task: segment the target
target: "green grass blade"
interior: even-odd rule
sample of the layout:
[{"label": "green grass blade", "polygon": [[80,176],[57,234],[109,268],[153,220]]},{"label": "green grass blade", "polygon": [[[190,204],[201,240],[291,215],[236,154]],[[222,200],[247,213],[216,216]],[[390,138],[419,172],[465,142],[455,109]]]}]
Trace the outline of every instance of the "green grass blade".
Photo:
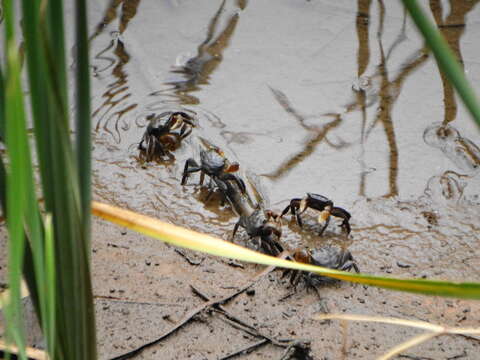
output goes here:
[{"label": "green grass blade", "polygon": [[[40,313],[39,306],[39,294],[37,290],[37,282],[35,278],[35,274],[33,262],[33,254],[30,246],[26,243],[23,265],[23,270],[24,276],[30,290],[30,294],[37,312]],[[0,156],[0,206],[4,217],[6,218],[7,202],[7,175],[5,166],[2,158]],[[0,133],[1,141],[5,141],[5,102],[4,104],[5,96],[4,79],[0,67]]]},{"label": "green grass blade", "polygon": [[[50,122],[46,121],[51,115],[49,112],[47,98],[47,67],[41,46],[40,21],[39,17],[40,9],[40,2],[36,1],[22,0],[22,13],[25,21],[22,21],[22,25],[26,58],[27,62],[31,109],[36,140],[37,155],[39,159],[39,163],[51,163],[53,159],[49,145],[54,140],[50,136]],[[41,182],[44,193],[54,193],[52,173],[40,167]],[[45,207],[50,210],[53,206],[50,197],[45,197]]]},{"label": "green grass blade", "polygon": [[4,80],[2,68],[0,62],[0,141],[4,141],[5,137],[5,95]]},{"label": "green grass blade", "polygon": [[46,308],[44,314],[45,314],[44,327],[43,327],[48,349],[50,354],[55,354],[55,320],[56,316],[55,311],[55,307],[56,301],[55,296],[56,286],[55,263],[55,256],[54,243],[53,226],[51,216],[52,215],[46,214],[44,224],[45,232],[45,248],[44,252],[45,256],[45,280],[44,292]]},{"label": "green grass blade", "polygon": [[9,234],[8,249],[8,261],[10,300],[5,308],[7,339],[12,340],[20,348],[22,358],[26,357],[24,348],[25,344],[22,321],[21,296],[21,278],[23,263],[24,241],[24,232],[23,223],[26,205],[26,198],[25,194],[27,167],[31,165],[28,162],[28,145],[26,141],[25,116],[23,104],[23,96],[21,88],[20,67],[19,56],[15,39],[14,24],[14,4],[9,0],[4,0],[6,52],[7,57],[6,61],[5,112],[5,128],[10,168],[7,178],[8,191],[16,195],[7,197],[7,212],[8,216],[7,223]]},{"label": "green grass blade", "polygon": [[[96,359],[94,310],[89,267],[89,244],[88,237],[89,229],[84,226],[90,215],[84,215],[81,208],[78,171],[70,137],[66,91],[67,85],[66,79],[64,35],[54,33],[63,30],[63,6],[60,0],[53,0],[45,3],[22,0],[23,26],[34,127],[46,212],[51,213],[52,218],[56,274],[55,323],[56,327],[55,356],[59,358],[78,359]],[[34,255],[47,250],[47,243],[40,250],[34,251]],[[40,13],[40,4],[45,4],[44,12]],[[48,308],[42,307],[42,312],[48,313]],[[48,270],[45,275],[48,279]]]},{"label": "green grass blade", "polygon": [[[5,142],[5,93],[3,72],[0,63],[0,142]],[[0,155],[0,204],[2,211],[3,216],[6,217],[6,172],[3,160]]]},{"label": "green grass blade", "polygon": [[90,228],[91,178],[91,127],[90,88],[89,55],[88,46],[87,9],[86,0],[76,0],[76,43],[77,47],[76,58],[77,69],[76,76],[77,111],[76,116],[76,150],[80,191],[80,196],[83,218],[83,226],[86,230]]},{"label": "green grass blade", "polygon": [[341,271],[274,258],[217,238],[182,228],[139,214],[102,203],[92,202],[92,210],[93,214],[115,223],[174,245],[191,249],[214,255],[255,263],[311,272],[337,279],[401,291],[424,294],[472,299],[480,299],[480,283],[458,283],[418,279],[399,279],[352,273]]},{"label": "green grass blade", "polygon": [[6,217],[6,193],[7,179],[7,175],[4,163],[2,158],[0,156],[0,204],[2,212],[3,217],[7,218]]},{"label": "green grass blade", "polygon": [[64,114],[64,120],[67,121],[68,117],[67,112],[69,107],[68,104],[68,96],[67,83],[68,85],[65,51],[64,19],[63,18],[64,11],[63,0],[49,0],[47,3],[47,15],[45,18],[41,18],[41,21],[46,20],[46,22],[42,27],[48,37],[48,42],[51,47],[51,51],[55,64],[55,74],[54,72],[56,88],[55,89],[58,93],[59,101]]},{"label": "green grass blade", "polygon": [[440,70],[444,73],[455,88],[478,126],[480,126],[480,105],[473,89],[467,80],[464,72],[447,43],[435,26],[424,13],[422,9],[415,0],[402,0],[411,17],[422,34],[427,44],[432,51],[434,55]]}]

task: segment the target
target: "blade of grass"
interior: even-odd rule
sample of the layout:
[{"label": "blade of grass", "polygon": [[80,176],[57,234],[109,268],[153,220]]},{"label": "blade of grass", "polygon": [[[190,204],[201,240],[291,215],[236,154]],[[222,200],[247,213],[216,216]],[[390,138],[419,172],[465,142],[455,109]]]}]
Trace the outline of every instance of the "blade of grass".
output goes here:
[{"label": "blade of grass", "polygon": [[480,334],[480,328],[472,328],[450,327],[430,323],[425,321],[401,319],[401,318],[371,316],[355,314],[323,314],[313,317],[318,320],[329,320],[333,319],[366,322],[376,322],[397,325],[413,327],[431,331],[434,332],[442,332],[452,334],[468,334],[473,335]]},{"label": "blade of grass", "polygon": [[55,298],[56,285],[55,264],[55,259],[54,240],[52,219],[50,214],[46,214],[44,222],[45,234],[45,247],[44,251],[45,257],[45,276],[44,293],[43,293],[45,305],[44,314],[45,319],[43,329],[47,343],[47,348],[50,354],[55,353],[55,328],[56,330],[55,321],[56,317],[55,310],[56,299]]},{"label": "blade of grass", "polygon": [[[89,229],[84,227],[84,219],[88,219],[89,214],[82,215],[79,188],[79,175],[70,139],[68,112],[64,38],[63,34],[54,34],[58,31],[63,32],[63,6],[60,0],[54,0],[47,2],[34,2],[22,0],[23,26],[28,67],[33,121],[46,211],[52,214],[56,274],[60,274],[55,288],[56,324],[55,354],[57,358],[80,359],[96,359],[94,315],[89,265],[89,246],[88,237]],[[46,252],[46,246],[41,249]]]},{"label": "blade of grass", "polygon": [[380,360],[387,360],[397,355],[434,337],[447,334],[454,335],[462,335],[471,337],[471,335],[480,334],[480,328],[469,328],[449,327],[422,321],[388,317],[381,317],[353,314],[322,314],[314,317],[316,320],[329,320],[334,319],[344,321],[376,322],[380,323],[405,326],[427,330],[428,332],[414,337],[390,349],[389,352],[377,359]]},{"label": "blade of grass", "polygon": [[[0,64],[0,142],[5,142],[5,97],[4,78],[1,63]],[[3,217],[7,218],[6,217],[6,176],[7,176],[3,160],[3,159],[0,155],[0,204],[2,211]]]},{"label": "blade of grass", "polygon": [[[75,0],[76,18],[76,44],[77,48],[76,55],[76,101],[77,108],[76,117],[76,158],[78,169],[78,178],[81,212],[81,225],[84,230],[84,245],[86,249],[90,249],[90,239],[91,193],[91,123],[90,115],[91,113],[90,100],[90,76],[88,42],[87,13],[87,5],[85,0]],[[92,343],[96,343],[95,331],[83,335]],[[89,258],[89,252],[86,251],[87,262]],[[95,327],[94,322],[90,326]],[[93,311],[91,304],[90,306],[91,311]]]},{"label": "blade of grass", "polygon": [[432,51],[434,55],[440,70],[446,75],[448,79],[457,91],[468,110],[480,128],[480,104],[476,95],[466,78],[464,72],[447,43],[435,26],[428,18],[418,4],[416,0],[402,0],[412,19],[422,34],[427,44]]},{"label": "blade of grass", "polygon": [[394,347],[385,354],[376,360],[386,360],[390,359],[399,354],[411,348],[429,340],[443,333],[434,332],[432,333],[427,333],[418,335]]},{"label": "blade of grass", "polygon": [[7,175],[3,160],[0,156],[0,204],[2,212],[3,217],[6,218],[6,190],[7,182],[6,184]]},{"label": "blade of grass", "polygon": [[290,261],[278,259],[211,236],[193,231],[170,224],[136,213],[109,205],[96,202],[92,202],[92,213],[104,219],[177,246],[183,247],[219,256],[250,262],[312,272],[338,279],[395,290],[417,293],[461,298],[480,299],[480,283],[456,283],[421,279],[416,280],[389,278],[360,274],[356,274]]},{"label": "blade of grass", "polygon": [[[34,274],[33,267],[33,255],[30,246],[26,246],[25,251],[24,264],[24,268],[23,272],[26,280],[32,290],[31,295],[35,308],[38,309],[39,300],[38,299],[37,285]],[[4,219],[6,218],[7,202],[6,198],[7,190],[7,175],[3,159],[4,158],[0,157],[0,205]],[[0,141],[5,141],[5,94],[4,79],[1,66],[0,67]],[[24,285],[22,281],[21,293],[21,297],[24,297]]]},{"label": "blade of grass", "polygon": [[20,289],[24,247],[24,233],[23,222],[26,204],[25,192],[27,171],[26,167],[30,165],[26,163],[28,146],[24,140],[26,132],[24,118],[23,96],[21,88],[20,65],[15,37],[14,12],[14,6],[10,0],[4,0],[5,20],[6,58],[5,117],[6,121],[5,125],[6,137],[10,167],[10,171],[7,175],[7,183],[8,191],[16,195],[7,197],[7,211],[8,215],[7,224],[9,233],[8,250],[8,263],[10,300],[5,309],[7,341],[13,340],[19,348],[21,357],[25,358],[25,344],[23,326],[21,319],[21,293]]},{"label": "blade of grass", "polygon": [[430,323],[425,321],[411,320],[389,317],[381,317],[364,315],[356,314],[322,314],[314,317],[314,319],[319,320],[332,320],[330,319],[343,320],[355,321],[364,322],[375,322],[388,324],[405,326],[417,328],[427,330],[434,332],[439,332],[444,331],[445,328],[442,326]]},{"label": "blade of grass", "polygon": [[[5,97],[4,78],[1,63],[0,64],[0,140],[2,143],[5,139]],[[3,216],[6,217],[6,172],[2,157],[0,157],[0,205],[2,209]]]},{"label": "blade of grass", "polygon": [[[23,163],[21,164],[15,163],[11,157],[10,166],[13,174],[15,167],[21,166],[23,171],[21,175],[22,179],[18,188],[12,188],[10,182],[8,187],[9,197],[16,202],[16,193],[20,190],[25,202],[20,220],[27,231],[27,235],[30,241],[28,246],[24,241],[18,245],[32,247],[22,249],[22,260],[21,264],[26,271],[26,277],[32,292],[32,297],[34,300],[40,322],[44,330],[54,328],[54,324],[50,323],[51,316],[47,316],[49,310],[48,305],[48,300],[46,289],[55,284],[49,284],[45,274],[45,258],[43,240],[43,226],[41,222],[33,178],[30,153],[27,136],[23,99],[23,95],[20,89],[19,95],[20,97],[18,105],[22,111],[15,121],[18,131],[14,134],[8,135],[7,148],[10,154],[20,150],[21,148]],[[14,176],[14,182],[19,175],[18,173]],[[25,238],[25,233],[21,233],[24,240]],[[13,136],[13,141],[9,141],[11,136]]]},{"label": "blade of grass", "polygon": [[56,73],[52,74],[54,76],[55,90],[58,95],[58,100],[61,105],[62,112],[64,113],[63,119],[68,127],[68,117],[67,113],[68,109],[67,72],[65,54],[64,18],[63,17],[64,11],[63,0],[49,0],[46,4],[46,16],[41,16],[40,18],[42,30],[46,32],[43,35],[48,38],[48,42],[52,56],[55,60]]},{"label": "blade of grass", "polygon": [[1,63],[0,64],[0,141],[4,141],[5,137],[5,95],[4,80],[2,68]]},{"label": "blade of grass", "polygon": [[[28,81],[30,92],[30,101],[32,112],[32,116],[36,138],[37,155],[39,159],[39,163],[50,163],[53,159],[48,144],[55,140],[50,137],[50,122],[46,121],[50,116],[47,99],[46,76],[47,72],[47,68],[41,45],[42,43],[39,24],[40,2],[36,1],[22,0],[22,13],[25,20],[21,22],[24,36],[24,42],[28,73]],[[40,167],[41,182],[44,193],[52,193],[54,190],[51,172],[45,170],[44,168]],[[49,197],[44,199],[46,208],[50,210],[53,206]]]},{"label": "blade of grass", "polygon": [[90,155],[91,141],[91,121],[90,116],[91,112],[90,103],[90,79],[88,51],[87,6],[85,0],[76,0],[76,42],[77,46],[76,59],[77,68],[76,77],[77,106],[76,121],[76,150],[80,190],[84,228],[89,229],[90,225],[91,187],[90,189],[91,159]]}]

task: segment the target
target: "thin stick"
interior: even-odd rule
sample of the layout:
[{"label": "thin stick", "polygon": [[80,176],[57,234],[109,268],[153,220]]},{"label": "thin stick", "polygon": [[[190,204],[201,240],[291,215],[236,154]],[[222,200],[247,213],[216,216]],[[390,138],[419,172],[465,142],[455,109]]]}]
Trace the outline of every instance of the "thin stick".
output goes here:
[{"label": "thin stick", "polygon": [[245,347],[235,352],[218,359],[219,360],[226,360],[234,358],[234,357],[242,355],[247,354],[261,346],[265,345],[266,344],[270,342],[266,339],[263,339],[255,343]]},{"label": "thin stick", "polygon": [[[222,305],[218,304],[219,305],[214,305],[216,312],[220,313],[225,316],[224,320],[230,324],[238,329],[246,332],[250,335],[263,338],[269,341],[276,346],[285,347],[289,346],[290,341],[286,340],[279,341],[269,337],[263,334],[256,328],[248,324],[242,320],[230,313]],[[206,301],[210,300],[206,295],[202,293],[197,289],[191,286],[192,290],[203,299]]]}]

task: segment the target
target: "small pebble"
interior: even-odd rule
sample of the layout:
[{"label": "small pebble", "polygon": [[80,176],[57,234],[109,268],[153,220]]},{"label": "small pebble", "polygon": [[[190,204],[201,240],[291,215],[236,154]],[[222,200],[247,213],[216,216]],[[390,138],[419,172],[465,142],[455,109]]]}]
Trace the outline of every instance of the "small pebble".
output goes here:
[{"label": "small pebble", "polygon": [[403,268],[410,268],[411,266],[411,265],[397,261],[396,263],[398,267]]}]

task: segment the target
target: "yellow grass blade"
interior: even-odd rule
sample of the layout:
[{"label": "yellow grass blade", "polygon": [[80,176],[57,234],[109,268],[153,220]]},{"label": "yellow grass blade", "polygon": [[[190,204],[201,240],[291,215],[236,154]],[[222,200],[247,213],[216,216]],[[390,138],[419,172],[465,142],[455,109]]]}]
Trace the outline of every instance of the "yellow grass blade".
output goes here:
[{"label": "yellow grass blade", "polygon": [[432,333],[427,333],[416,336],[398,345],[393,348],[387,353],[377,359],[378,360],[386,360],[390,359],[399,354],[407,350],[424,342],[429,340],[434,337],[442,334],[443,333],[434,332]]},{"label": "yellow grass blade", "polygon": [[389,317],[380,317],[364,315],[350,314],[323,314],[313,317],[318,320],[329,320],[334,319],[342,321],[379,322],[378,323],[406,326],[428,330],[429,332],[416,336],[392,348],[389,352],[377,359],[380,360],[385,360],[390,359],[395,356],[408,349],[437,336],[448,334],[455,335],[465,335],[480,334],[480,328],[465,328],[449,327],[430,323],[423,321],[411,320]]},{"label": "yellow grass blade", "polygon": [[442,296],[475,299],[480,299],[480,283],[458,283],[420,279],[402,279],[390,278],[361,274],[356,274],[280,259],[260,253],[214,237],[166,223],[156,219],[109,205],[97,202],[92,202],[92,213],[104,219],[177,246],[191,249],[214,255],[255,263],[311,272],[338,279],[395,290]]},{"label": "yellow grass blade", "polygon": [[423,321],[402,319],[401,318],[385,317],[380,317],[364,315],[350,314],[320,314],[322,315],[315,316],[314,319],[321,320],[329,320],[333,319],[340,320],[346,320],[364,322],[377,322],[381,323],[397,325],[413,327],[431,331],[436,332],[440,332],[445,331],[445,327],[427,322]]},{"label": "yellow grass blade", "polygon": [[[28,359],[39,360],[49,360],[48,356],[44,351],[40,350],[34,348],[26,347],[25,352],[28,357]],[[7,344],[4,341],[0,340],[0,350],[12,354],[19,354],[18,348],[16,346]]]}]

